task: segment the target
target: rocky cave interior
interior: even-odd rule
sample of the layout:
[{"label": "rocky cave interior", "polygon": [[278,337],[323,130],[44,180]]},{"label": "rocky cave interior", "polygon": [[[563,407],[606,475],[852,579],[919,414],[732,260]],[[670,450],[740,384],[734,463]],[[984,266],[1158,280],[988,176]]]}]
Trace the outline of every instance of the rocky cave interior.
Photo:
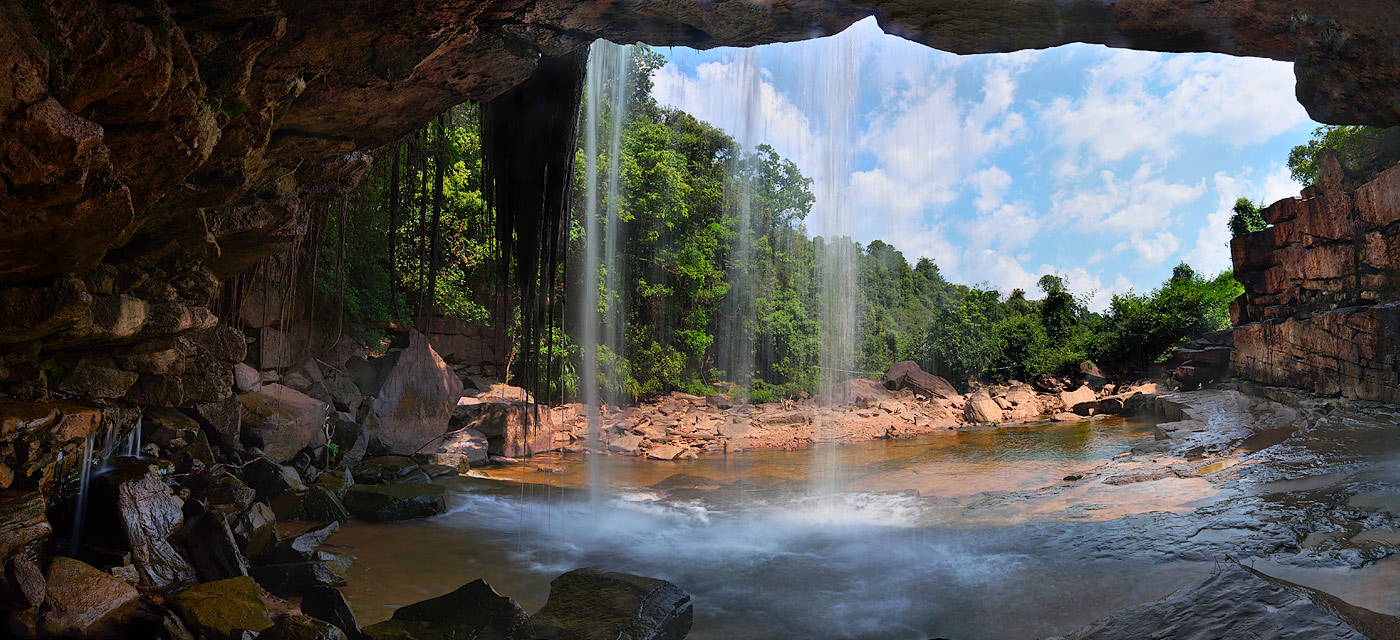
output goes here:
[{"label": "rocky cave interior", "polygon": [[[338,434],[324,428],[328,413],[369,414],[388,452],[411,455],[415,414],[359,398],[350,406],[333,391],[310,418],[306,406],[262,405],[237,394],[236,364],[283,367],[312,346],[281,335],[291,304],[248,275],[256,265],[275,265],[307,234],[311,212],[345,196],[369,168],[370,152],[466,101],[480,103],[499,242],[515,262],[509,283],[526,308],[545,312],[537,281],[557,257],[588,45],[597,39],[690,47],[749,46],[829,35],[872,15],[886,32],[957,54],[992,53],[1078,42],[1166,52],[1199,51],[1293,61],[1299,100],[1317,122],[1400,126],[1400,14],[1380,0],[1123,0],[635,1],[201,2],[166,0],[140,3],[21,0],[0,10],[0,314],[0,553],[6,632],[23,637],[117,637],[137,627],[150,637],[243,638],[241,613],[200,608],[201,599],[262,602],[262,590],[305,599],[301,610],[359,635],[342,597],[319,586],[333,556],[316,554],[326,528],[277,533],[276,522],[324,508],[308,496],[335,492],[333,478],[306,487],[279,466],[316,465],[315,451]],[[1235,329],[1229,365],[1237,379],[1359,400],[1400,404],[1400,172],[1392,169],[1361,185],[1347,182],[1338,167],[1301,195],[1264,210],[1270,229],[1234,241],[1231,253],[1247,293],[1231,308]],[[142,464],[89,480],[76,461],[117,452],[141,428],[173,467],[169,481]],[[290,617],[274,626],[264,609],[264,637],[344,637],[315,619]],[[90,564],[66,558],[79,489],[89,504]],[[384,367],[353,370],[344,351],[329,365],[370,388],[398,384]],[[404,367],[436,357],[415,334],[394,347]],[[218,466],[239,472],[213,478],[199,472]],[[464,596],[492,602],[474,582]],[[295,506],[276,501],[299,485]],[[617,590],[643,588],[609,576]]]}]

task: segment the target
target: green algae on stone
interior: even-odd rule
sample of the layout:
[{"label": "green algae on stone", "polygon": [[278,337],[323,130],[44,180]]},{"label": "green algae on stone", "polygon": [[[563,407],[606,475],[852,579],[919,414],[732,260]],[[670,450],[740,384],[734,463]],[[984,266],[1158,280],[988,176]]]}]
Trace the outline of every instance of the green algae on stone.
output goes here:
[{"label": "green algae on stone", "polygon": [[169,600],[171,607],[176,610],[191,631],[214,640],[240,640],[244,630],[259,632],[273,626],[264,598],[264,591],[251,577],[239,577],[199,584],[172,596]]},{"label": "green algae on stone", "polygon": [[457,638],[473,638],[477,640],[533,640],[537,638],[529,617],[515,600],[500,595],[484,580],[478,579],[444,595],[400,608],[395,612],[390,620],[365,627],[362,633],[371,640],[447,640]]},{"label": "green algae on stone", "polygon": [[343,503],[346,510],[356,517],[371,521],[384,522],[403,520],[437,515],[446,512],[445,487],[433,484],[388,484],[384,485],[356,485],[347,491]]}]

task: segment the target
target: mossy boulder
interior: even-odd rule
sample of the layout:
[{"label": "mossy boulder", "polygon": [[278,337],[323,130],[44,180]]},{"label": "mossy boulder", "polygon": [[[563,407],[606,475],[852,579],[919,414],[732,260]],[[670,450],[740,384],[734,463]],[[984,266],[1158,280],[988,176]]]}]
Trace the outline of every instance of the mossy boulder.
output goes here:
[{"label": "mossy boulder", "polygon": [[350,488],[346,493],[343,503],[347,511],[358,518],[379,522],[397,521],[438,515],[446,511],[445,487],[433,484],[401,484],[367,485],[360,484]]},{"label": "mossy boulder", "polygon": [[283,617],[272,627],[258,635],[258,640],[346,640],[347,636],[342,630],[332,624],[303,615]]},{"label": "mossy boulder", "polygon": [[370,640],[447,640],[457,638],[473,638],[477,640],[533,640],[537,638],[528,615],[513,599],[499,595],[486,581],[478,579],[450,593],[397,609],[390,620],[365,627],[362,634]]},{"label": "mossy boulder", "polygon": [[693,621],[693,608],[689,595],[674,584],[663,580],[607,571],[589,567],[568,572],[553,580],[546,605],[530,619],[539,639],[556,640],[680,640],[686,637]]},{"label": "mossy boulder", "polygon": [[193,633],[214,640],[241,640],[244,631],[260,632],[273,626],[264,598],[265,592],[251,577],[238,577],[218,581],[199,584],[170,597],[169,603]]},{"label": "mossy boulder", "polygon": [[378,456],[366,459],[351,469],[354,481],[363,484],[420,483],[427,483],[427,475],[421,473],[418,464],[410,458],[403,456]]}]

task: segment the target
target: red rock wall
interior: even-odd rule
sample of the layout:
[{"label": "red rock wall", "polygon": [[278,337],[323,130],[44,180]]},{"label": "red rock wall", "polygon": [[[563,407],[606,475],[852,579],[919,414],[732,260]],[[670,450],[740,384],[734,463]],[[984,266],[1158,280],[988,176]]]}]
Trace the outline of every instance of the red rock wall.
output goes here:
[{"label": "red rock wall", "polygon": [[1281,200],[1263,211],[1270,228],[1233,239],[1231,244],[1236,276],[1244,284],[1246,292],[1232,304],[1235,350],[1230,364],[1237,375],[1256,381],[1360,399],[1400,402],[1400,253],[1400,168],[1398,164],[1358,187],[1338,179],[1323,179],[1324,185],[1305,189],[1301,197]]}]

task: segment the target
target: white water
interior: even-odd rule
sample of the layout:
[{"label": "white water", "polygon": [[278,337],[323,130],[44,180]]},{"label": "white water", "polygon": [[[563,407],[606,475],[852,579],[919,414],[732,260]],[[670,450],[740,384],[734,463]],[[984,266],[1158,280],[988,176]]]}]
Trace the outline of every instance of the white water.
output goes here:
[{"label": "white water", "polygon": [[730,289],[726,296],[716,343],[716,361],[730,382],[745,386],[752,385],[754,364],[755,283],[753,277],[757,262],[753,247],[754,225],[754,167],[751,162],[756,146],[764,142],[767,127],[761,115],[762,69],[757,49],[749,48],[738,52],[738,83],[735,92],[719,97],[733,102],[724,107],[744,114],[738,131],[731,132],[738,146],[738,157],[734,158],[738,176],[737,183],[725,183],[726,200],[735,202],[735,237],[728,260],[726,276]]},{"label": "white water", "polygon": [[[617,370],[611,371],[611,389],[604,389],[600,368],[600,349],[606,349],[614,363],[623,357],[623,333],[626,318],[621,292],[623,284],[623,258],[620,217],[620,181],[621,130],[627,103],[627,73],[632,48],[600,40],[592,44],[587,69],[584,122],[585,184],[584,240],[585,244],[584,276],[581,280],[580,302],[576,307],[580,315],[583,369],[580,373],[581,397],[587,408],[590,469],[591,503],[596,514],[603,505],[602,489],[607,483],[601,446],[601,402],[619,402],[616,382]],[[600,135],[606,132],[609,141],[606,162],[606,194],[600,194]],[[609,107],[609,117],[603,117],[604,105]]]},{"label": "white water", "polygon": [[81,548],[82,536],[86,512],[86,507],[89,491],[89,485],[93,464],[93,455],[95,434],[90,433],[84,440],[81,456],[79,460],[79,485],[77,494],[75,498],[75,508],[71,533],[69,540],[69,555],[74,557]]},{"label": "white water", "polygon": [[[842,402],[831,390],[839,383],[850,378],[855,367],[856,305],[856,248],[849,238],[851,234],[846,188],[851,173],[849,144],[858,86],[856,72],[859,58],[850,39],[835,39],[831,47],[798,49],[804,57],[799,67],[809,75],[799,106],[804,112],[813,114],[821,137],[813,141],[820,168],[815,176],[820,235],[825,239],[824,251],[820,251],[821,325],[819,388],[829,404]],[[829,496],[836,491],[835,482],[841,463],[834,425],[819,410],[816,422],[820,459],[814,471],[813,483],[819,494]]]}]

